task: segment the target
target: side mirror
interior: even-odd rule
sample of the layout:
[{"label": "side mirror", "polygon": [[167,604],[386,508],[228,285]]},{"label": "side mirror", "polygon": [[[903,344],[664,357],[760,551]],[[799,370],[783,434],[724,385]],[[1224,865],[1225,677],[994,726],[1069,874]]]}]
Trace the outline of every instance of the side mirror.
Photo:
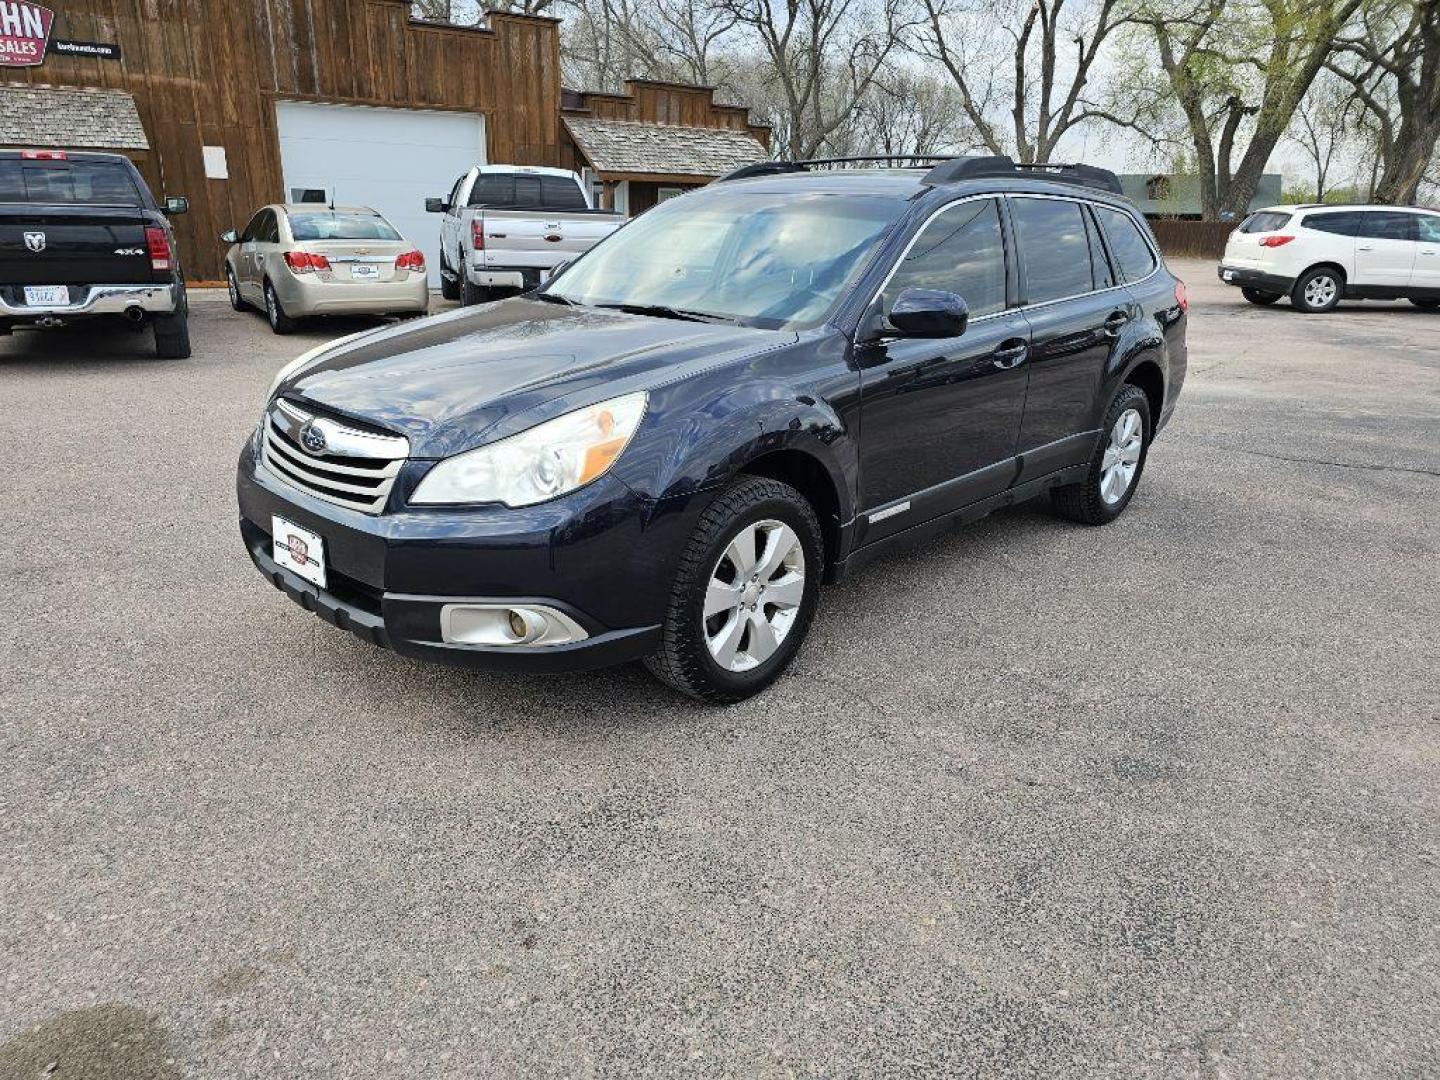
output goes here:
[{"label": "side mirror", "polygon": [[963,335],[968,322],[968,307],[963,298],[954,293],[942,290],[907,288],[901,292],[894,302],[888,316],[889,322],[902,336],[924,338],[949,338]]},{"label": "side mirror", "polygon": [[181,196],[170,196],[165,199],[164,212],[170,216],[182,215],[188,212],[189,206],[188,198]]},{"label": "side mirror", "polygon": [[231,229],[222,233],[219,238],[221,242],[228,245],[238,243],[239,239],[235,230]]},{"label": "side mirror", "polygon": [[429,197],[425,199],[425,210],[429,213],[445,213],[450,209],[450,205],[447,199],[439,197]]}]

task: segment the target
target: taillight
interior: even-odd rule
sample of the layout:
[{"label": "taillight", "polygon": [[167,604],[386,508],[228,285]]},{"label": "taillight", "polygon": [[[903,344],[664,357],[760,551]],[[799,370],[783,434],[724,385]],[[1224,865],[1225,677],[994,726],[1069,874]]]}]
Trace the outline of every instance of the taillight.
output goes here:
[{"label": "taillight", "polygon": [[1177,279],[1174,290],[1175,299],[1178,306],[1182,312],[1188,312],[1188,293],[1187,288],[1184,282]]},{"label": "taillight", "polygon": [[320,270],[330,270],[330,264],[327,257],[303,251],[289,251],[283,254],[284,260],[291,270],[296,273],[308,273]]},{"label": "taillight", "polygon": [[157,271],[169,271],[172,267],[172,251],[168,235],[163,228],[156,226],[147,226],[144,231],[152,270]]},{"label": "taillight", "polygon": [[1285,245],[1292,241],[1295,237],[1288,235],[1271,235],[1263,238],[1258,242],[1260,246],[1266,248],[1277,248]]},{"label": "taillight", "polygon": [[472,244],[473,250],[484,250],[485,244],[484,244],[483,221],[478,217],[472,219],[471,224]]},{"label": "taillight", "polygon": [[421,272],[425,271],[425,262],[422,253],[416,249],[401,254],[396,258],[395,265],[397,271],[402,270]]},{"label": "taillight", "polygon": [[23,150],[21,154],[22,159],[29,160],[67,160],[67,153],[62,150],[46,150],[32,149],[30,150]]}]

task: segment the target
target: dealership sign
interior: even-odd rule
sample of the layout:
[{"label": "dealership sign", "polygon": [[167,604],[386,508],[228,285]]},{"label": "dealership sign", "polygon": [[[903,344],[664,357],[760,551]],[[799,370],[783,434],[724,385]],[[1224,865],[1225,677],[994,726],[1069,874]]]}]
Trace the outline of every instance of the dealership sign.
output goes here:
[{"label": "dealership sign", "polygon": [[54,16],[50,9],[20,0],[0,0],[0,66],[33,66],[43,63]]}]

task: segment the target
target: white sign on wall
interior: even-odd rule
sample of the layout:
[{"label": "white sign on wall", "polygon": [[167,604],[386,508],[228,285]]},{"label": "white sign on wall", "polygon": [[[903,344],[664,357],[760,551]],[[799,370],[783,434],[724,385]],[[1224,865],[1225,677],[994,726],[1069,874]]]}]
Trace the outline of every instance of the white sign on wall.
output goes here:
[{"label": "white sign on wall", "polygon": [[209,179],[225,180],[229,178],[226,151],[224,146],[208,146],[202,146],[205,176]]}]

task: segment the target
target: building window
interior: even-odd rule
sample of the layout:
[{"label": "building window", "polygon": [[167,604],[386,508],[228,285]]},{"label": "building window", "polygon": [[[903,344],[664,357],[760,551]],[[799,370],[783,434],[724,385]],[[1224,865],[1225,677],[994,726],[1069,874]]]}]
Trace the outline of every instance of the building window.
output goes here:
[{"label": "building window", "polygon": [[1171,182],[1168,176],[1162,174],[1153,176],[1146,181],[1146,198],[1151,201],[1167,201],[1171,196]]}]

